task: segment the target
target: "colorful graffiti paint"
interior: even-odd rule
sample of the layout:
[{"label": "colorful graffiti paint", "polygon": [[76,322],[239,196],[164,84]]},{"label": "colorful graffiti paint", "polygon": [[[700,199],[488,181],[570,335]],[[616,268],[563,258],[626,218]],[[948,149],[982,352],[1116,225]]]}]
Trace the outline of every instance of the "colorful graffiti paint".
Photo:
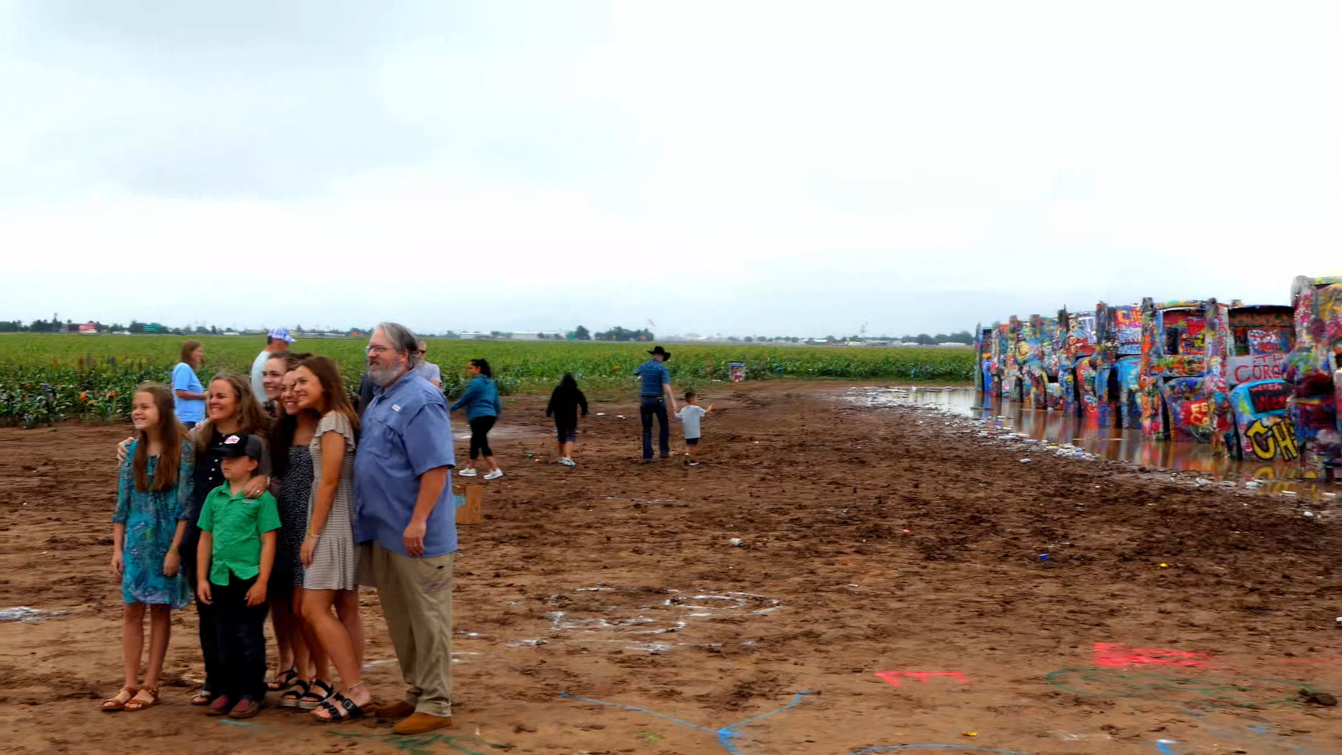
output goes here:
[{"label": "colorful graffiti paint", "polygon": [[1100,301],[1096,310],[1096,348],[1094,354],[1086,360],[1087,366],[1078,368],[1078,380],[1082,380],[1081,375],[1087,375],[1080,388],[1083,403],[1082,412],[1093,417],[1101,428],[1112,426],[1116,412],[1116,396],[1111,397],[1109,388],[1110,380],[1109,375],[1118,359],[1116,338],[1114,331],[1112,308]]},{"label": "colorful graffiti paint", "polygon": [[1071,416],[1094,416],[1095,412],[1088,409],[1095,401],[1087,401],[1087,396],[1094,396],[1093,376],[1094,370],[1091,360],[1097,349],[1096,332],[1096,315],[1090,312],[1074,314],[1064,308],[1058,315],[1058,333],[1061,340],[1057,376],[1061,401],[1059,408]]},{"label": "colorful graffiti paint", "polygon": [[1135,394],[1125,393],[1137,389],[1135,370],[1141,347],[1140,309],[1137,305],[1111,306],[1101,302],[1097,305],[1095,323],[1095,349],[1085,369],[1078,369],[1078,375],[1085,374],[1088,379],[1080,385],[1084,413],[1094,417],[1100,427],[1137,427],[1140,414],[1136,409]]},{"label": "colorful graffiti paint", "polygon": [[1297,341],[1295,347],[1287,357],[1282,377],[1291,385],[1292,395],[1289,400],[1288,409],[1302,462],[1311,467],[1336,464],[1342,461],[1342,428],[1336,408],[1342,392],[1342,277],[1312,278],[1302,276],[1295,279],[1291,288]]},{"label": "colorful graffiti paint", "polygon": [[1220,445],[1234,427],[1225,375],[1230,344],[1229,310],[1240,305],[1237,301],[1228,306],[1214,300],[1155,303],[1150,298],[1143,300],[1141,363],[1138,400],[1141,411],[1141,428],[1148,437],[1159,439],[1192,440]]},{"label": "colorful graffiti paint", "polygon": [[1020,353],[1020,372],[1022,379],[1022,400],[1025,407],[1039,409],[1061,408],[1062,402],[1061,387],[1058,383],[1059,347],[1062,343],[1057,320],[1034,315],[1027,322],[1023,323]]},{"label": "colorful graffiti paint", "polygon": [[990,371],[993,381],[992,396],[1005,396],[1005,384],[1006,362],[1008,346],[1012,326],[1008,323],[995,323],[992,336],[992,355],[990,365]]},{"label": "colorful graffiti paint", "polygon": [[1021,370],[1023,355],[1029,350],[1024,341],[1025,324],[1013,315],[1009,320],[1002,335],[1002,353],[999,377],[1002,387],[1002,395],[1005,400],[1014,401],[1022,401],[1023,385]]},{"label": "colorful graffiti paint", "polygon": [[1230,391],[1230,401],[1234,410],[1240,457],[1262,461],[1295,461],[1300,457],[1293,426],[1288,415],[1289,387],[1283,380],[1262,380],[1240,384]]},{"label": "colorful graffiti paint", "polygon": [[1292,308],[1288,306],[1255,306],[1232,308],[1229,315],[1232,345],[1228,352],[1227,380],[1232,386],[1251,381],[1281,379],[1287,356],[1295,346],[1295,330]]},{"label": "colorful graffiti paint", "polygon": [[998,397],[1032,408],[1057,410],[1095,422],[1101,428],[1137,428],[1150,438],[1209,442],[1214,450],[1265,462],[1303,460],[1307,466],[1342,466],[1342,420],[1337,409],[1342,400],[1342,276],[1323,278],[1299,277],[1292,286],[1292,306],[1223,304],[1214,299],[1156,302],[1148,297],[1140,305],[1110,306],[1100,301],[1093,314],[1060,310],[1056,319],[1035,315],[976,329],[977,386],[985,392],[985,402]]}]

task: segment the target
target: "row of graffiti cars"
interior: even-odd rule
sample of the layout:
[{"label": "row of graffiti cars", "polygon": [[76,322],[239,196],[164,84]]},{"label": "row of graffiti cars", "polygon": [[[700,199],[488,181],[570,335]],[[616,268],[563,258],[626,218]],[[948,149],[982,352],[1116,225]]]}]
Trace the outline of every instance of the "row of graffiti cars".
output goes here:
[{"label": "row of graffiti cars", "polygon": [[1055,317],[1033,316],[978,328],[976,385],[989,396],[1018,402],[1027,408],[1065,411],[1107,427],[1135,428],[1154,439],[1208,442],[1234,455],[1265,461],[1300,461],[1316,469],[1336,466],[1342,456],[1342,421],[1336,409],[1342,398],[1342,277],[1301,277],[1292,283],[1291,305],[1246,305],[1237,300],[1225,304],[1214,299],[1158,303],[1148,298],[1139,305],[1111,306],[1100,302],[1094,312],[1074,313],[1063,310]]}]

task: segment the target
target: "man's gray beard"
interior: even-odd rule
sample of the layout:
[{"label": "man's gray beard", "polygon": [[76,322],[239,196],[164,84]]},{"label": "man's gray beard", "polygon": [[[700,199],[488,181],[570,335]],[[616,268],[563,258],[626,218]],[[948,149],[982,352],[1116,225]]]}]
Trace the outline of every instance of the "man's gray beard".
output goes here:
[{"label": "man's gray beard", "polygon": [[391,366],[384,369],[369,365],[368,374],[370,379],[376,386],[385,388],[394,382],[402,373],[398,366]]}]

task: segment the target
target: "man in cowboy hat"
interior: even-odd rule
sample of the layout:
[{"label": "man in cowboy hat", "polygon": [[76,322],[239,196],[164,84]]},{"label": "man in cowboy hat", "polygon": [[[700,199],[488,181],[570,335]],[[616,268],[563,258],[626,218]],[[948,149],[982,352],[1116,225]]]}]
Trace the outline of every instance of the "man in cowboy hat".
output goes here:
[{"label": "man in cowboy hat", "polygon": [[672,356],[661,346],[657,346],[649,352],[651,358],[636,369],[634,373],[641,382],[640,397],[640,413],[643,435],[643,460],[646,464],[654,459],[651,440],[652,422],[655,414],[659,422],[660,456],[664,459],[668,458],[670,453],[668,414],[666,407],[666,399],[670,400],[672,414],[678,410],[671,384],[669,372],[664,363]]}]

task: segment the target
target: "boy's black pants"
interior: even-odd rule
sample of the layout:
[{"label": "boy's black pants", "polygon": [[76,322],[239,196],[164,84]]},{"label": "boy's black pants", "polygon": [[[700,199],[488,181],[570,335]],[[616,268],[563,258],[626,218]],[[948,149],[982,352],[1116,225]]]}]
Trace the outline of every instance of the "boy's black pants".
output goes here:
[{"label": "boy's black pants", "polygon": [[227,695],[235,701],[243,696],[262,702],[267,691],[266,679],[267,665],[264,626],[268,613],[268,601],[253,607],[247,606],[246,595],[258,578],[242,579],[230,573],[228,586],[211,585],[221,664],[219,672],[221,687],[212,692]]}]

